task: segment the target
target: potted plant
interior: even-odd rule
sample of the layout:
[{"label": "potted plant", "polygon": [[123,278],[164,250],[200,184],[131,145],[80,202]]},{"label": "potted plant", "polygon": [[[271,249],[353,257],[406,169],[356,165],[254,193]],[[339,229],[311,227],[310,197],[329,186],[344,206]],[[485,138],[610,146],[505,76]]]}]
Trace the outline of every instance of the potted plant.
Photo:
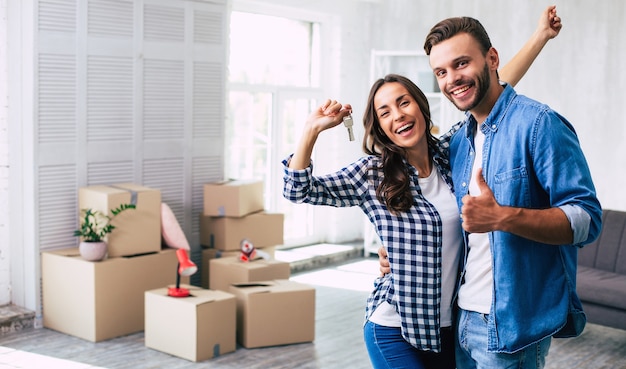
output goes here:
[{"label": "potted plant", "polygon": [[137,207],[133,204],[122,204],[115,209],[111,209],[112,216],[103,213],[98,210],[94,210],[90,208],[81,209],[80,228],[74,231],[74,236],[82,238],[79,247],[79,252],[84,259],[91,261],[100,261],[106,256],[107,246],[104,238],[116,228],[111,224],[111,220],[120,213],[128,209],[133,209]]}]

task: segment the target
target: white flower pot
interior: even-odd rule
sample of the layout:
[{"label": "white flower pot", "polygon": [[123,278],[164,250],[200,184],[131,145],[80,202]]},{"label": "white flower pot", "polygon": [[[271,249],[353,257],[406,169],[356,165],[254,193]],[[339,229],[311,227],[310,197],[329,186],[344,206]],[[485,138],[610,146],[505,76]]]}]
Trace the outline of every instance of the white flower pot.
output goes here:
[{"label": "white flower pot", "polygon": [[88,242],[82,241],[79,245],[79,252],[83,259],[90,261],[101,261],[106,257],[107,253],[107,246],[106,242]]}]

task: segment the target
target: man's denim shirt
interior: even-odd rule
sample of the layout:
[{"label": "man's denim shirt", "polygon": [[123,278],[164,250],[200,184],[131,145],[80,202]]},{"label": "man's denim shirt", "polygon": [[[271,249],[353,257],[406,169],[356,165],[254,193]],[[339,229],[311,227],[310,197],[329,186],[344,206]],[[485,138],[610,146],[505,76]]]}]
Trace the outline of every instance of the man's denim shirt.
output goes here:
[{"label": "man's denim shirt", "polygon": [[[566,213],[574,233],[574,244],[557,246],[538,243],[501,231],[490,233],[494,287],[491,311],[488,317],[489,351],[513,353],[548,336],[571,337],[581,333],[586,321],[576,289],[577,248],[595,240],[600,233],[602,212],[592,181],[590,172],[573,127],[566,119],[543,104],[517,94],[512,87],[506,85],[490,114],[480,128],[485,134],[483,153],[483,174],[499,205],[537,209],[559,207]],[[476,120],[468,113],[465,124],[449,138],[454,187],[459,207],[463,196],[468,193],[474,151],[473,132]]]}]

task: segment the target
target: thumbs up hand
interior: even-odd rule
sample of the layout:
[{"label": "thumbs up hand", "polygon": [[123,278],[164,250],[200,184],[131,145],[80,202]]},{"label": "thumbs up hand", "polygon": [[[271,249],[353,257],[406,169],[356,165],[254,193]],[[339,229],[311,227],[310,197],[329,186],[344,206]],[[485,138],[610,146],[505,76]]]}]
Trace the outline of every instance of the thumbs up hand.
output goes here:
[{"label": "thumbs up hand", "polygon": [[476,179],[480,194],[476,196],[467,195],[462,198],[461,217],[463,222],[462,225],[464,230],[471,233],[484,233],[496,230],[499,219],[499,212],[502,208],[496,201],[494,194],[487,184],[482,174],[482,167],[476,172]]}]

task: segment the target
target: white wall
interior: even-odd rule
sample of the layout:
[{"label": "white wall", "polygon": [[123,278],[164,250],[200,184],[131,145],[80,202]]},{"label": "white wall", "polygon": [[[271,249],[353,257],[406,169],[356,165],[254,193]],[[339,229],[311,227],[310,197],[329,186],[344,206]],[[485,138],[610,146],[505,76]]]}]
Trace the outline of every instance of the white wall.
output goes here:
[{"label": "white wall", "polygon": [[548,103],[569,119],[577,130],[584,151],[588,159],[601,203],[606,209],[626,210],[626,193],[623,189],[626,184],[626,144],[626,130],[622,110],[626,100],[626,91],[622,88],[626,83],[626,74],[621,64],[626,50],[626,3],[619,0],[599,4],[589,0],[561,1],[556,5],[562,11],[565,24],[561,35],[549,46],[534,70],[530,79],[523,81],[523,93]]},{"label": "white wall", "polygon": [[9,278],[10,274],[9,245],[8,221],[9,195],[8,191],[9,173],[8,133],[7,112],[7,67],[5,61],[7,57],[7,45],[6,40],[7,20],[6,15],[7,7],[6,0],[1,0],[0,3],[0,108],[0,306],[10,302]]}]

